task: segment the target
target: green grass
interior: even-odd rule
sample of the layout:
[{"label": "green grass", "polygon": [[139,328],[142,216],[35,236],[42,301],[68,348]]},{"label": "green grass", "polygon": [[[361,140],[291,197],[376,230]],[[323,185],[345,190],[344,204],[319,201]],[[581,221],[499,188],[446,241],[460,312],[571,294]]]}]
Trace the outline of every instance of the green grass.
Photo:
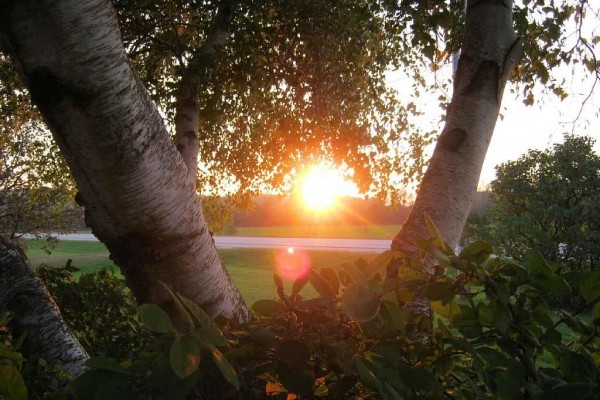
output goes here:
[{"label": "green grass", "polygon": [[[276,298],[276,292],[273,280],[277,255],[281,254],[282,250],[270,249],[220,249],[219,252],[234,282],[249,305],[260,299]],[[94,272],[103,268],[113,268],[116,272],[120,271],[109,258],[107,250],[101,242],[74,241],[60,241],[50,255],[46,254],[42,249],[46,241],[42,240],[26,240],[27,254],[35,268],[43,263],[48,265],[57,267],[64,266],[70,257],[73,261],[73,265],[81,270],[78,274]],[[370,260],[377,254],[371,253],[339,252],[328,251],[305,251],[312,268],[318,269],[324,267],[336,267],[345,261],[352,261],[361,257]],[[284,285],[289,293],[293,281],[284,280]],[[307,295],[312,295],[316,292],[308,287],[302,292]]]},{"label": "green grass", "polygon": [[[401,225],[369,225],[365,226],[339,225],[320,225],[316,226],[294,226],[272,227],[238,227],[232,236],[269,237],[299,237],[312,238],[316,237],[321,238],[354,238],[377,239],[392,239],[399,231]],[[230,234],[222,234],[226,236]]]}]

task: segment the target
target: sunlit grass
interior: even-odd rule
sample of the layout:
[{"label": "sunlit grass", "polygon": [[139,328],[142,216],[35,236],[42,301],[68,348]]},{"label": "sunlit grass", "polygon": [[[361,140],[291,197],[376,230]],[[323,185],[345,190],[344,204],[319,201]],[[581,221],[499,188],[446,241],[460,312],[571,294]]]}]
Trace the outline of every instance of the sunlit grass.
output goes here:
[{"label": "sunlit grass", "polygon": [[[275,271],[275,259],[277,254],[283,250],[267,249],[220,249],[219,252],[234,282],[249,305],[260,299],[276,298],[277,295],[273,281],[273,275]],[[72,265],[78,268],[80,272],[76,274],[95,272],[103,268],[112,269],[120,275],[119,270],[109,258],[108,252],[102,243],[87,241],[61,241],[49,256],[42,249],[45,242],[41,240],[26,240],[27,254],[33,266],[37,267],[42,263],[56,267],[64,266],[70,257],[73,261]],[[352,261],[362,257],[370,261],[376,254],[372,253],[341,252],[329,251],[306,251],[312,268],[318,269],[324,267],[338,267],[343,261]],[[315,293],[309,286],[304,293],[311,296]],[[284,281],[284,285],[289,292],[292,281]]]},{"label": "sunlit grass", "polygon": [[312,238],[346,238],[369,239],[391,239],[397,234],[400,229],[401,225],[368,225],[364,226],[352,225],[341,226],[339,225],[317,225],[313,226],[302,226],[262,227],[242,227],[236,228],[236,232],[232,234],[223,234],[223,236],[275,237]]}]

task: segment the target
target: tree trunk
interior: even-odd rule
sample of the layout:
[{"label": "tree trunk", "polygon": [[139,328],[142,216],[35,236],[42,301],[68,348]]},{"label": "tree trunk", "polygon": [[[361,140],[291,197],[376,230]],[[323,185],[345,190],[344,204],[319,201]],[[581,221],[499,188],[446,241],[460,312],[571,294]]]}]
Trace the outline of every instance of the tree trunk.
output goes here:
[{"label": "tree trunk", "polygon": [[172,305],[168,295],[158,282],[163,281],[176,291],[198,303],[213,317],[221,314],[237,322],[249,320],[250,313],[222,264],[206,225],[199,200],[187,174],[185,163],[170,138],[156,107],[131,66],[123,48],[115,11],[109,0],[76,0],[52,1],[17,0],[0,2],[1,25],[11,55],[30,90],[33,101],[40,110],[69,165],[81,194],[93,233],[107,246],[112,258],[121,268],[139,303],[157,303],[169,309]]},{"label": "tree trunk", "polygon": [[42,358],[52,365],[57,365],[64,369],[74,376],[80,375],[84,370],[84,363],[89,357],[84,349],[68,329],[55,302],[42,281],[38,278],[28,262],[24,253],[16,244],[8,242],[0,237],[0,312],[10,311],[14,315],[9,324],[14,333],[25,332],[24,352],[27,358]]},{"label": "tree trunk", "polygon": [[199,141],[198,129],[199,125],[198,92],[201,79],[208,76],[213,65],[216,51],[219,46],[223,45],[228,35],[228,27],[230,16],[230,11],[226,1],[221,1],[212,25],[203,44],[194,54],[191,60],[185,69],[176,91],[175,118],[176,131],[175,140],[178,149],[187,168],[189,179],[196,188]]},{"label": "tree trunk", "polygon": [[499,112],[503,91],[509,75],[521,57],[521,46],[513,28],[512,15],[512,1],[468,0],[465,34],[454,82],[454,90],[451,102],[447,109],[446,124],[438,141],[409,216],[392,243],[392,249],[397,249],[412,257],[419,256],[415,240],[431,236],[422,218],[426,212],[436,224],[446,242],[453,247],[457,244],[465,224],[477,187],[483,163]]}]

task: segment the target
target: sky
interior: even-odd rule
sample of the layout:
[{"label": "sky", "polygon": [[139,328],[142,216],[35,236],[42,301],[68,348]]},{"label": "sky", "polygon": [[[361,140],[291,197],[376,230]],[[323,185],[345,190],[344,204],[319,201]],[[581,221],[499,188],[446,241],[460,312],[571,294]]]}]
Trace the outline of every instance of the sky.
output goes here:
[{"label": "sky", "polygon": [[[570,95],[563,101],[551,94],[537,94],[535,105],[529,106],[523,105],[523,97],[518,95],[518,88],[510,82],[505,89],[499,118],[483,165],[478,188],[483,189],[496,177],[495,166],[506,161],[514,160],[525,154],[531,149],[543,150],[549,148],[553,144],[562,142],[564,132],[590,136],[596,139],[595,149],[600,153],[600,82],[596,88],[595,93],[588,99],[578,119],[579,111],[593,84],[591,79],[583,79],[580,75],[567,80],[565,89]],[[438,93],[433,93],[429,96],[422,94],[417,98],[410,97],[410,101],[417,101],[426,112],[422,119],[423,123],[435,128],[440,133],[444,125],[438,121],[441,110],[435,111],[426,104],[437,104]],[[398,71],[390,71],[388,75],[388,84],[399,92],[400,96],[411,91],[411,80]],[[452,73],[451,64],[446,64],[437,73],[437,79],[448,79]],[[434,150],[432,145],[430,152]]]}]

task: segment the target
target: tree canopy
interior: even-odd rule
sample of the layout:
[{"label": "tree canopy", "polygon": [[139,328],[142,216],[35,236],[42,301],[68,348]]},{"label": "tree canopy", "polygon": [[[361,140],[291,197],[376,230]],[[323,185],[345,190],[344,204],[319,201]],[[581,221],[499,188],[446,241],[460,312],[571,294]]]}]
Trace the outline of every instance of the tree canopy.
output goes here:
[{"label": "tree canopy", "polygon": [[[437,133],[417,126],[417,118],[425,111],[409,99],[423,92],[438,93],[441,108],[448,104],[448,79],[437,75],[431,80],[427,71],[435,71],[451,61],[452,55],[459,49],[463,33],[464,9],[462,2],[394,2],[375,0],[345,0],[334,5],[327,1],[273,1],[145,2],[117,0],[114,4],[118,14],[124,45],[142,80],[165,117],[170,131],[174,135],[177,86],[191,69],[196,75],[199,117],[199,188],[209,195],[227,192],[256,192],[270,188],[289,187],[289,177],[307,165],[324,159],[353,169],[355,180],[362,189],[381,194],[397,191],[390,183],[408,185],[420,177],[426,164],[425,149]],[[567,96],[564,73],[555,73],[560,65],[577,65],[594,74],[599,73],[593,48],[599,37],[587,28],[585,16],[597,12],[586,3],[534,4],[527,1],[514,6],[515,25],[524,47],[524,61],[512,79],[519,83],[525,103],[532,104],[540,84],[562,98]],[[19,101],[22,111],[39,122],[27,107],[27,91],[13,72],[2,79],[3,103]],[[219,26],[225,37],[209,56],[195,57],[211,37],[219,7],[227,8]],[[386,72],[391,69],[403,70],[413,84],[398,91],[386,84]],[[13,68],[4,57],[1,68],[6,71]]]},{"label": "tree canopy", "polygon": [[527,249],[537,248],[548,261],[559,261],[571,269],[584,269],[596,267],[600,261],[600,176],[600,156],[593,149],[594,139],[587,136],[565,135],[564,142],[544,151],[532,150],[517,160],[502,164],[497,167],[497,178],[491,185],[493,205],[488,214],[482,217],[482,223],[475,232],[491,242],[507,255],[522,258]]}]

